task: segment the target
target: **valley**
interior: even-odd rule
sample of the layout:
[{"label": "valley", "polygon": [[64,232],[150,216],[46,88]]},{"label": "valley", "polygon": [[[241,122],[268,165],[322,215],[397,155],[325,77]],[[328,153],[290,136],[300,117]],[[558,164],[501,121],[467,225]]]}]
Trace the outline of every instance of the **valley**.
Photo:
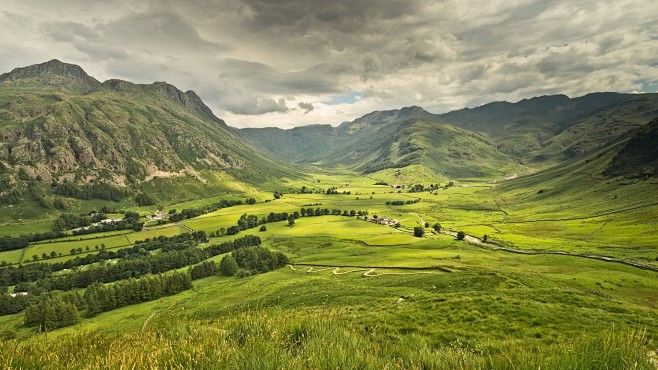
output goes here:
[{"label": "valley", "polygon": [[[658,347],[658,186],[655,145],[657,94],[594,94],[572,99],[565,96],[540,97],[515,103],[495,103],[436,116],[418,107],[373,113],[337,126],[311,126],[292,129],[231,129],[190,92],[184,93],[168,84],[138,85],[116,80],[101,83],[69,64],[53,61],[0,76],[0,188],[1,367],[6,368],[429,368],[524,369],[551,368],[654,368],[650,360]],[[75,313],[64,322],[50,307],[62,306]],[[223,269],[230,259],[236,261],[230,274]],[[31,318],[41,308],[40,321]]]}]

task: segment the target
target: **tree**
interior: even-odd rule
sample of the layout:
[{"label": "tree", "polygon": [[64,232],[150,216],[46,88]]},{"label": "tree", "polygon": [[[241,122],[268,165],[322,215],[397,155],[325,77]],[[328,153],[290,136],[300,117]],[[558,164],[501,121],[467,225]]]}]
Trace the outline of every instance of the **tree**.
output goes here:
[{"label": "tree", "polygon": [[463,231],[459,231],[457,234],[457,239],[459,240],[463,240],[465,237],[465,233]]},{"label": "tree", "polygon": [[425,222],[424,226],[425,228],[429,228],[429,223],[427,222]]},{"label": "tree", "polygon": [[259,230],[259,231],[263,232],[267,230],[267,229],[266,225],[262,225]]},{"label": "tree", "polygon": [[295,220],[294,215],[290,215],[288,218],[288,225],[290,226],[294,226],[295,222]]},{"label": "tree", "polygon": [[487,242],[488,238],[488,235],[486,234],[484,234],[483,239],[484,242]]},{"label": "tree", "polygon": [[232,255],[227,255],[221,260],[220,265],[220,271],[222,275],[227,276],[234,276],[237,272],[239,268],[237,263],[235,259]]},{"label": "tree", "polygon": [[420,226],[416,226],[415,228],[414,226],[414,236],[419,237],[423,237],[424,233],[424,228]]},{"label": "tree", "polygon": [[441,228],[441,225],[439,223],[435,223],[433,226],[433,228],[436,232],[440,232]]}]

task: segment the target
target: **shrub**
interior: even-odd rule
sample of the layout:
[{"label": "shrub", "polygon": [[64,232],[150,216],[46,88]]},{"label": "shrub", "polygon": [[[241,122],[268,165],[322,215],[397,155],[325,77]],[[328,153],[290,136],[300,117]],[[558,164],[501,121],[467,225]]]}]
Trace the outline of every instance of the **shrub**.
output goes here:
[{"label": "shrub", "polygon": [[227,276],[234,276],[237,272],[239,268],[237,263],[235,259],[232,255],[227,255],[221,260],[220,267],[220,271],[222,275]]}]

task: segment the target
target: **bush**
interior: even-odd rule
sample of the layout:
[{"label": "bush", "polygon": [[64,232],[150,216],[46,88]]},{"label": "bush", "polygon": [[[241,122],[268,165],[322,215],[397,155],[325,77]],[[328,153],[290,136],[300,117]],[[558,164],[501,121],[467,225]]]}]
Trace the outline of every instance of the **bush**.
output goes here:
[{"label": "bush", "polygon": [[232,255],[226,255],[222,260],[220,264],[220,268],[219,269],[221,274],[225,276],[233,276],[237,273],[239,268],[237,263],[235,259]]},{"label": "bush", "polygon": [[416,226],[415,228],[414,226],[414,236],[419,237],[423,237],[424,233],[424,228],[420,226]]},{"label": "bush", "polygon": [[459,240],[463,240],[465,237],[466,236],[464,232],[463,231],[459,231],[457,234],[457,239]]}]

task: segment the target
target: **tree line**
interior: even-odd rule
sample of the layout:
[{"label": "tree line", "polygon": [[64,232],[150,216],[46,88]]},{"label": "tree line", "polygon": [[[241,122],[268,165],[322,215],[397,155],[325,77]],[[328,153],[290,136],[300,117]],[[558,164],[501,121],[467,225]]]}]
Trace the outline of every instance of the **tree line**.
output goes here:
[{"label": "tree line", "polygon": [[27,291],[27,286],[20,283],[32,282],[43,278],[49,276],[54,272],[70,269],[78,266],[87,265],[118,258],[122,259],[139,255],[144,255],[151,251],[161,248],[165,250],[184,249],[180,247],[174,247],[181,245],[188,247],[208,241],[204,231],[200,231],[192,233],[185,233],[170,237],[159,236],[159,237],[142,241],[138,241],[131,247],[123,248],[115,251],[111,251],[102,250],[97,253],[90,253],[82,257],[78,257],[61,262],[49,263],[34,263],[26,265],[12,266],[7,266],[0,269],[0,286],[5,286],[18,285],[18,291]]},{"label": "tree line", "polygon": [[85,200],[95,199],[110,200],[117,202],[130,195],[128,189],[123,189],[104,183],[98,183],[83,185],[77,185],[73,183],[63,183],[59,184],[54,184],[52,190],[54,194],[78,199]]},{"label": "tree line", "polygon": [[101,283],[95,283],[89,286],[86,290],[83,297],[87,308],[87,316],[92,317],[100,313],[122,307],[148,301],[175,294],[192,288],[192,281],[189,273],[182,272],[174,272],[169,274],[147,275],[138,279],[132,278],[120,281],[115,284],[109,285],[105,285]]},{"label": "tree line", "polygon": [[215,232],[211,232],[209,236],[222,235],[236,235],[241,231],[257,227],[271,222],[288,221],[288,225],[294,225],[294,220],[303,217],[308,217],[328,215],[334,215],[351,217],[368,215],[368,211],[364,210],[357,211],[353,210],[348,211],[346,210],[322,208],[302,207],[300,211],[296,211],[290,214],[286,212],[276,213],[271,212],[268,216],[259,217],[254,215],[242,214],[237,223],[237,224],[226,229],[222,228]]},{"label": "tree line", "polygon": [[192,284],[190,275],[183,272],[174,272],[169,274],[147,275],[139,279],[130,278],[111,285],[105,285],[101,283],[95,283],[89,286],[82,297],[76,291],[63,292],[57,291],[34,298],[25,308],[24,321],[25,326],[38,326],[41,333],[77,323],[80,318],[80,311],[86,309],[86,316],[91,317],[103,312],[126,306],[144,302],[175,294],[191,288]]},{"label": "tree line", "polygon": [[420,202],[420,198],[417,198],[417,199],[402,201],[404,200],[387,201],[386,203],[387,207],[389,205],[397,205],[414,204]]},{"label": "tree line", "polygon": [[[215,211],[219,209],[226,208],[234,206],[243,204],[243,200],[229,200],[223,199],[218,202],[212,203],[212,204],[199,207],[189,208],[184,209],[179,213],[174,209],[169,212],[170,215],[169,218],[172,222],[179,222],[183,220],[195,217]],[[251,198],[246,199],[249,205],[251,201],[255,202],[255,199]]]},{"label": "tree line", "polygon": [[6,236],[0,237],[0,251],[5,251],[25,248],[30,242],[40,241],[62,237],[66,235],[64,232],[48,231],[50,232],[36,233],[22,234],[16,237],[10,236]]}]

